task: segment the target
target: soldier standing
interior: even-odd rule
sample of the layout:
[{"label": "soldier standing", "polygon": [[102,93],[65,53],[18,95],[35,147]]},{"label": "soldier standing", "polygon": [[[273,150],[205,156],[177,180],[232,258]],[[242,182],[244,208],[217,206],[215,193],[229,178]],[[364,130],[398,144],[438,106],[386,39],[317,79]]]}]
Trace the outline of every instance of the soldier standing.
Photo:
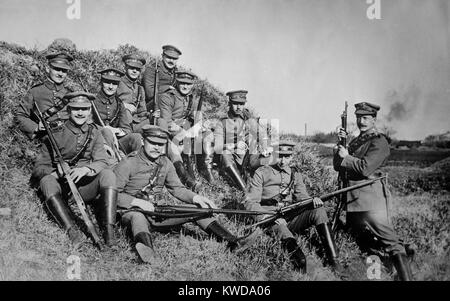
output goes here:
[{"label": "soldier standing", "polygon": [[[179,49],[174,46],[170,45],[166,45],[162,46],[163,50],[162,55],[162,60],[159,62],[157,62],[158,68],[158,84],[157,82],[158,89],[157,93],[160,94],[164,93],[173,87],[175,83],[176,78],[177,64],[179,57],[182,53]],[[143,74],[142,81],[142,85],[145,89],[145,93],[147,108],[149,112],[155,111],[155,105],[154,101],[155,91],[155,80],[156,66],[152,65],[148,65],[146,69]]]},{"label": "soldier standing", "polygon": [[51,127],[56,127],[60,126],[69,118],[65,109],[66,105],[63,100],[63,96],[67,93],[72,92],[69,88],[64,85],[68,72],[71,68],[70,63],[73,59],[70,55],[62,52],[47,54],[48,65],[45,70],[48,76],[46,80],[33,86],[27,94],[25,98],[21,103],[18,109],[16,119],[20,130],[31,139],[44,137],[45,130],[33,112],[34,101],[38,105],[40,110],[49,122]]},{"label": "soldier standing", "polygon": [[[225,171],[242,191],[246,191],[246,185],[241,175],[244,171],[244,160],[246,153],[250,154],[250,161],[253,165],[249,166],[254,170],[263,164],[259,158],[258,149],[259,145],[265,148],[264,144],[267,142],[267,132],[257,130],[259,126],[257,119],[251,118],[248,110],[244,107],[247,100],[246,97],[248,91],[245,90],[229,91],[225,94],[229,97],[229,109],[226,117],[222,118],[214,130],[214,153],[221,155],[221,164]],[[205,152],[206,157],[205,162],[208,170],[212,169],[212,161],[213,152]]]},{"label": "soldier standing", "polygon": [[[411,280],[412,276],[406,255],[405,248],[396,234],[391,223],[389,215],[389,193],[386,183],[382,180],[371,185],[348,192],[347,197],[346,212],[347,224],[362,249],[366,249],[370,251],[383,250],[388,253],[396,268],[400,280]],[[355,113],[360,134],[349,143],[348,149],[340,145],[335,153],[333,162],[335,171],[342,171],[346,173],[349,185],[354,185],[375,176],[376,177],[381,175],[380,167],[386,162],[390,152],[388,141],[385,136],[376,130],[376,116],[381,106],[366,102],[355,104]],[[342,127],[337,135],[342,138],[346,138],[347,134]]]},{"label": "soldier standing", "polygon": [[143,86],[140,85],[138,81],[142,69],[146,62],[144,58],[136,54],[129,54],[122,57],[122,59],[125,65],[125,76],[122,76],[117,91],[117,97],[121,100],[131,116],[132,122],[132,131],[139,133],[144,125],[149,123],[147,110],[145,100],[145,92]]},{"label": "soldier standing", "polygon": [[[218,208],[210,200],[187,189],[182,185],[170,160],[162,155],[166,146],[168,135],[168,131],[158,126],[148,125],[143,127],[144,146],[137,152],[130,154],[116,166],[114,171],[117,177],[117,186],[119,191],[118,202],[118,207],[127,209],[135,207],[148,211],[154,211],[154,203],[159,204],[162,191],[164,187],[177,199],[183,202],[199,206],[203,208]],[[189,218],[168,219],[158,222],[150,218],[146,218],[143,213],[130,211],[122,215],[122,222],[131,229],[139,257],[145,262],[151,262],[156,255],[153,247],[150,230],[167,229],[184,222],[189,222]],[[239,239],[233,235],[214,218],[204,218],[196,221],[199,226],[209,234],[214,236],[220,241],[227,240],[230,251],[248,245],[252,242],[249,238]],[[141,195],[144,190],[146,196]]]},{"label": "soldier standing", "polygon": [[[102,217],[99,224],[103,225],[105,242],[109,247],[115,243],[114,230],[117,199],[116,179],[112,170],[107,169],[107,155],[103,146],[104,142],[103,136],[94,124],[87,124],[91,111],[91,105],[90,100],[94,99],[94,95],[83,92],[73,92],[65,95],[68,102],[67,111],[70,119],[54,130],[54,136],[63,157],[71,168],[70,176],[77,186],[85,202],[94,201],[99,193],[101,197],[99,206]],[[67,184],[59,175],[58,167],[55,161],[50,143],[47,139],[42,147],[42,151],[36,161],[32,174],[32,178],[39,182],[39,188],[42,193],[45,206],[58,223],[67,233],[74,247],[78,247],[82,241],[82,235],[76,228],[73,215],[66,198],[69,188]]]},{"label": "soldier standing", "polygon": [[[105,140],[108,145],[113,145],[115,142],[114,135],[117,139],[121,150],[126,154],[139,149],[142,144],[142,139],[140,134],[136,133],[132,133],[131,123],[132,123],[131,117],[121,100],[117,96],[116,92],[120,81],[124,73],[119,70],[112,68],[108,68],[99,72],[101,75],[101,90],[98,92],[94,101],[101,119],[106,126],[101,130]],[[101,125],[101,123],[95,115],[93,119],[96,124]]]},{"label": "soldier standing", "polygon": [[[303,199],[309,198],[301,173],[297,169],[290,166],[291,161],[295,144],[290,141],[280,141],[279,145],[274,147],[276,160],[275,164],[262,166],[256,170],[250,182],[248,193],[246,199],[245,206],[247,210],[271,210],[275,211],[280,208]],[[334,240],[330,232],[328,224],[328,218],[320,198],[313,198],[313,208],[306,208],[299,213],[292,214],[288,214],[283,218],[277,219],[274,223],[269,225],[268,230],[277,238],[281,240],[283,249],[287,250],[295,269],[299,270],[306,274],[306,257],[298,245],[293,233],[298,233],[314,225],[315,226],[324,247],[330,264],[335,268],[339,266],[336,260],[338,256]],[[259,220],[269,217],[264,215],[255,219]]]},{"label": "soldier standing", "polygon": [[[176,80],[175,89],[172,89],[161,95],[158,105],[160,112],[159,124],[163,123],[168,125],[169,134],[170,140],[168,150],[168,156],[173,163],[180,179],[183,184],[194,191],[198,191],[201,182],[196,182],[193,174],[185,169],[183,161],[189,166],[188,170],[193,170],[191,163],[190,156],[191,149],[188,149],[191,144],[187,142],[184,146],[186,130],[190,129],[193,125],[199,102],[199,97],[192,93],[193,86],[196,79],[196,75],[190,72],[176,72]],[[197,135],[200,133],[193,133]]]}]

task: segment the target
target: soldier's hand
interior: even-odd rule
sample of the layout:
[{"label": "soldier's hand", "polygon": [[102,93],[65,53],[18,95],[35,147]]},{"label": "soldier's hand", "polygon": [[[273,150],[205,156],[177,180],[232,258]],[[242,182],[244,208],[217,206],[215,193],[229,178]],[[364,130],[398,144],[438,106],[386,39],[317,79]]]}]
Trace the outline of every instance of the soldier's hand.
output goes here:
[{"label": "soldier's hand", "polygon": [[323,206],[324,203],[323,202],[320,198],[316,197],[314,197],[313,200],[313,204],[314,208],[318,208],[322,206]]},{"label": "soldier's hand", "polygon": [[152,114],[153,118],[160,118],[160,110],[158,109],[159,110],[155,110]]},{"label": "soldier's hand", "polygon": [[82,178],[91,172],[91,169],[87,167],[77,167],[79,168],[74,168],[70,171],[69,175],[76,184],[81,178]]},{"label": "soldier's hand", "polygon": [[339,157],[343,158],[342,159],[349,155],[348,151],[344,146],[340,145],[338,147],[338,153]]},{"label": "soldier's hand", "polygon": [[153,212],[155,210],[154,205],[150,202],[142,199],[136,198],[134,198],[131,203],[131,207],[137,207],[145,211]]},{"label": "soldier's hand", "polygon": [[287,225],[287,223],[285,219],[283,218],[279,218],[275,220],[275,224],[280,225]]},{"label": "soldier's hand", "polygon": [[125,102],[123,103],[126,109],[130,111],[131,114],[134,114],[135,113],[137,109],[135,105],[129,103],[125,103]]},{"label": "soldier's hand", "polygon": [[40,121],[39,121],[37,129],[39,131],[44,131],[45,129],[45,128],[42,122]]},{"label": "soldier's hand", "polygon": [[337,136],[338,134],[339,139],[343,139],[347,138],[348,134],[345,130],[344,128],[340,127],[338,130]]},{"label": "soldier's hand", "polygon": [[237,147],[239,150],[246,151],[247,149],[247,144],[243,141],[238,141],[237,143]]},{"label": "soldier's hand", "polygon": [[197,196],[194,196],[193,201],[194,204],[198,204],[200,207],[205,208],[209,208],[216,209],[218,208],[212,201],[205,197],[199,195],[195,195]]},{"label": "soldier's hand", "polygon": [[168,127],[169,131],[172,132],[177,132],[182,128],[179,125],[173,122],[174,123],[171,123]]}]

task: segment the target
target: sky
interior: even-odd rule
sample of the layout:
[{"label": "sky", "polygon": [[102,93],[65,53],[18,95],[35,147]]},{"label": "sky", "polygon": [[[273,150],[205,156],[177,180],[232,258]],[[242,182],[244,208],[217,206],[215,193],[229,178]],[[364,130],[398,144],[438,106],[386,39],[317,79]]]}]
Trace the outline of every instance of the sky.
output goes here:
[{"label": "sky", "polygon": [[[188,68],[223,91],[242,89],[248,90],[248,105],[266,119],[278,119],[281,132],[304,134],[306,123],[308,133],[334,131],[339,124],[345,101],[349,102],[349,122],[354,121],[354,104],[363,101],[380,104],[379,124],[391,127],[397,139],[422,139],[428,135],[450,131],[450,4],[447,0],[164,0],[0,0],[0,40],[44,50],[54,39],[63,37],[71,39],[79,50],[94,49],[115,49],[118,45],[131,44],[154,55],[160,54],[162,44],[173,44],[183,51],[178,64]],[[80,19],[68,19],[67,10],[76,1],[80,3]],[[378,3],[380,10],[374,11]],[[367,15],[379,17],[370,19]]]}]

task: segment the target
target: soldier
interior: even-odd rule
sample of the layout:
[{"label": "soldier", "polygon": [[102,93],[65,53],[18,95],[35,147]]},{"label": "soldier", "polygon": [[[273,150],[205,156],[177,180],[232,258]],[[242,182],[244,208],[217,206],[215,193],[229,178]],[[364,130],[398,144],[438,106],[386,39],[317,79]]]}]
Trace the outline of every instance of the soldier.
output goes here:
[{"label": "soldier", "polygon": [[[229,91],[225,94],[229,97],[229,108],[227,116],[221,119],[221,122],[217,124],[214,130],[214,153],[221,155],[221,164],[229,176],[233,179],[235,183],[242,191],[246,191],[246,185],[241,175],[244,171],[244,160],[246,153],[250,154],[251,169],[255,170],[264,163],[259,158],[258,147],[261,147],[261,153],[266,152],[267,134],[265,131],[258,130],[259,126],[257,119],[251,118],[248,110],[244,107],[247,100],[246,97],[248,91],[245,90]],[[207,169],[212,170],[212,158],[208,159],[208,156],[213,156],[212,152],[205,152]]]},{"label": "soldier", "polygon": [[[111,145],[115,143],[115,136],[117,139],[121,150],[126,154],[139,149],[142,144],[142,139],[140,134],[136,133],[132,133],[131,125],[132,121],[129,114],[122,101],[118,98],[116,93],[121,77],[125,74],[119,70],[112,68],[108,68],[99,72],[101,75],[101,90],[98,92],[94,101],[101,119],[106,126],[101,130],[107,144]],[[95,115],[93,119],[99,126],[101,123]]]},{"label": "soldier", "polygon": [[[161,201],[159,197],[164,187],[177,199],[183,202],[199,206],[203,208],[218,208],[210,200],[185,188],[180,181],[173,165],[168,158],[162,155],[167,143],[168,131],[158,126],[148,125],[143,127],[144,146],[138,152],[134,152],[116,166],[114,171],[117,177],[117,186],[119,190],[118,207],[127,209],[134,207],[140,208],[146,211],[154,211],[152,200],[158,204]],[[153,247],[150,230],[166,229],[182,223],[179,219],[167,219],[161,222],[157,222],[151,218],[147,218],[140,212],[128,211],[121,218],[123,224],[130,228],[136,245],[136,249],[143,262],[151,262],[156,255]],[[222,226],[215,218],[204,218],[194,222],[209,234],[214,236],[220,241],[224,240],[228,242],[228,249],[233,250],[252,244],[251,238],[239,239]],[[146,190],[148,198],[146,199],[140,194],[142,190]],[[185,222],[189,222],[189,218],[184,218]]]},{"label": "soldier", "polygon": [[[245,206],[247,210],[271,210],[275,211],[279,208],[309,197],[300,172],[295,168],[290,166],[295,143],[288,141],[280,141],[279,146],[274,146],[276,160],[275,164],[262,166],[256,170],[250,182],[248,193],[246,197]],[[330,232],[328,224],[328,218],[320,198],[313,198],[313,208],[307,208],[299,213],[292,214],[288,214],[283,218],[278,219],[268,227],[270,233],[275,235],[275,237],[281,240],[283,249],[287,250],[295,269],[299,270],[306,274],[306,257],[298,245],[293,233],[298,233],[314,225],[320,237],[324,247],[330,264],[335,268],[340,267],[336,260],[338,256],[334,240]],[[269,217],[264,215],[255,219],[259,220]]]},{"label": "soldier", "polygon": [[139,84],[138,80],[142,69],[146,62],[144,58],[136,54],[131,54],[121,57],[125,65],[125,76],[122,76],[117,91],[117,96],[123,103],[128,112],[130,113],[132,121],[132,131],[139,133],[145,124],[149,124],[147,108],[146,108],[144,88]]},{"label": "soldier", "polygon": [[46,135],[42,124],[39,124],[37,117],[33,112],[34,101],[38,105],[40,110],[50,123],[50,127],[57,127],[63,124],[68,118],[65,108],[67,104],[62,101],[63,97],[66,93],[72,92],[64,83],[67,77],[68,70],[71,69],[70,63],[73,59],[70,55],[62,52],[47,54],[48,65],[45,70],[48,76],[46,80],[33,86],[27,94],[25,98],[21,103],[18,109],[16,119],[20,130],[31,139],[37,138],[39,139]]},{"label": "soldier", "polygon": [[[165,45],[161,47],[163,48],[162,57],[162,61],[157,62],[158,66],[158,89],[157,93],[160,94],[164,93],[170,89],[174,86],[176,77],[175,73],[177,70],[177,62],[179,57],[182,53],[179,49],[174,46],[170,45]],[[146,69],[143,74],[142,81],[142,85],[145,90],[147,108],[149,112],[155,111],[154,95],[155,91],[155,77],[156,67],[153,65],[148,65]]]},{"label": "soldier", "polygon": [[[401,280],[411,280],[412,276],[406,256],[405,248],[394,231],[389,215],[389,192],[384,181],[380,181],[368,186],[347,193],[346,216],[347,223],[361,248],[371,251],[382,249],[388,253],[394,264]],[[390,153],[389,145],[385,136],[376,130],[376,116],[381,106],[365,102],[355,104],[355,113],[360,134],[349,143],[348,149],[340,145],[335,153],[333,162],[335,170],[345,172],[347,176],[348,185],[354,185],[371,178],[381,175],[380,167],[385,163]],[[338,134],[342,139],[348,135],[342,127]]]},{"label": "soldier", "polygon": [[[94,124],[87,124],[91,111],[91,105],[90,101],[95,95],[84,92],[72,92],[63,97],[68,101],[67,110],[70,119],[53,131],[54,136],[63,157],[68,163],[71,168],[70,176],[78,188],[81,195],[86,202],[94,201],[99,193],[101,197],[99,205],[103,220],[99,224],[103,225],[105,242],[109,247],[115,244],[114,229],[117,200],[116,178],[112,170],[107,169],[107,155],[103,146],[104,140],[100,132]],[[42,147],[42,151],[36,161],[32,174],[32,179],[39,182],[39,187],[43,197],[45,206],[58,223],[67,233],[74,247],[78,247],[82,241],[82,234],[76,229],[73,214],[68,205],[66,197],[69,190],[68,186],[59,175],[59,167],[55,161],[50,143],[46,140]]]},{"label": "soldier", "polygon": [[[192,163],[190,160],[190,149],[187,148],[192,144],[188,143],[183,151],[186,134],[186,130],[191,129],[196,118],[199,101],[199,97],[192,93],[193,86],[196,79],[196,75],[190,72],[176,72],[176,80],[175,89],[168,90],[166,93],[162,94],[159,100],[158,106],[160,110],[160,116],[158,123],[163,122],[168,125],[169,135],[170,140],[168,150],[168,155],[174,166],[181,181],[187,188],[192,189],[195,193],[200,187],[200,182],[196,182],[192,171],[188,173],[184,167],[183,160],[187,164],[190,170],[192,170]],[[199,133],[193,133],[198,136]]]}]

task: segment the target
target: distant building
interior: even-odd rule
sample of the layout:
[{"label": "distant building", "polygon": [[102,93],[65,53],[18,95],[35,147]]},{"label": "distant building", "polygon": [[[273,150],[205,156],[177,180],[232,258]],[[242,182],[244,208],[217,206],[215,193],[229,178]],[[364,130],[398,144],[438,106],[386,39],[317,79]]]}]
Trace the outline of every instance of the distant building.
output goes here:
[{"label": "distant building", "polygon": [[421,141],[417,140],[415,141],[403,140],[394,141],[392,146],[399,149],[401,148],[405,149],[406,148],[410,149],[413,148],[417,148],[421,146],[422,145]]}]

